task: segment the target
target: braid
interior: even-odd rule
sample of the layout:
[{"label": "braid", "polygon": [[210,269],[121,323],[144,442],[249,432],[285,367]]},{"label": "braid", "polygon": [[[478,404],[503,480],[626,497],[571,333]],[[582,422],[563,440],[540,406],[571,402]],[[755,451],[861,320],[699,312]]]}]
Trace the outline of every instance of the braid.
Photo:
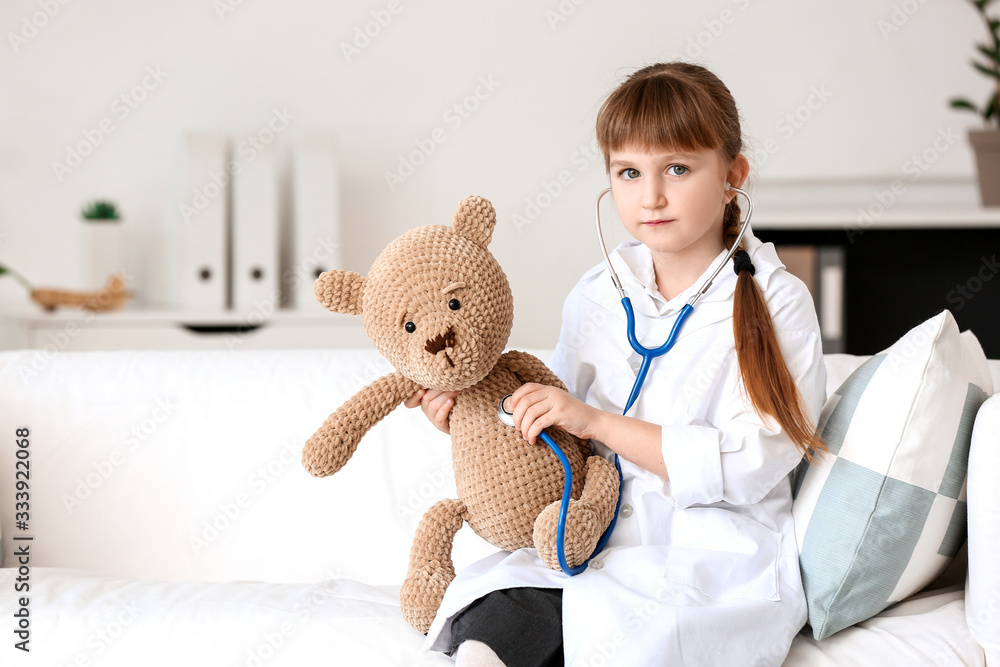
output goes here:
[{"label": "braid", "polygon": [[726,248],[731,248],[739,233],[741,214],[740,208],[736,197],[734,197],[725,208],[723,218],[723,241]]},{"label": "braid", "polygon": [[[734,302],[733,325],[737,356],[741,377],[751,403],[758,414],[772,416],[811,463],[816,453],[827,451],[805,409],[796,383],[784,360],[765,299],[750,270],[738,273]],[[725,208],[723,219],[723,238],[727,248],[731,248],[739,233],[740,223],[740,210],[735,197]]]}]

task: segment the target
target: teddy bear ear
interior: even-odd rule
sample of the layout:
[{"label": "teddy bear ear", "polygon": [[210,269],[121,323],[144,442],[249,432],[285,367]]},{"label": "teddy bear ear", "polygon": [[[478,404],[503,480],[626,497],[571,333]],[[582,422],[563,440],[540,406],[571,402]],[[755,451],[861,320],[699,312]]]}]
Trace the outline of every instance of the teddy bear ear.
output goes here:
[{"label": "teddy bear ear", "polygon": [[458,234],[486,248],[490,242],[493,230],[496,224],[496,215],[492,204],[486,199],[477,195],[464,198],[455,214],[453,227]]},{"label": "teddy bear ear", "polygon": [[314,291],[317,301],[326,308],[334,312],[352,315],[360,315],[362,311],[362,297],[365,279],[357,272],[338,270],[331,270],[321,274],[314,283]]}]

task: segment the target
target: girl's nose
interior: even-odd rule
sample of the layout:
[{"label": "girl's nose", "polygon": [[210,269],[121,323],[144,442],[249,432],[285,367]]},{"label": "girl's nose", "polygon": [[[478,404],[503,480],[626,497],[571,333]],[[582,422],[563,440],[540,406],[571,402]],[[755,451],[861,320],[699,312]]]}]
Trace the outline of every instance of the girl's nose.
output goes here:
[{"label": "girl's nose", "polygon": [[667,202],[665,187],[658,183],[646,182],[643,193],[642,204],[644,208],[653,210],[664,207]]}]

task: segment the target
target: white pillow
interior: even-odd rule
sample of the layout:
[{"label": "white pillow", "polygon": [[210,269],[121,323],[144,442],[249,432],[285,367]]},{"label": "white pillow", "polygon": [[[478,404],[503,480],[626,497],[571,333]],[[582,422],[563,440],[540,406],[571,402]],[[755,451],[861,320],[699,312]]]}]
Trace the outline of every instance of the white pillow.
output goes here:
[{"label": "white pillow", "polygon": [[993,388],[984,353],[972,333],[960,334],[951,312],[945,311],[914,328],[888,349],[863,363],[828,400],[821,414],[818,430],[831,452],[819,464],[800,466],[793,510],[804,586],[814,638],[820,639],[870,617],[925,587],[947,566],[966,538],[965,484],[971,433],[976,413]]},{"label": "white pillow", "polygon": [[1000,552],[1000,492],[997,487],[1000,476],[1000,394],[995,394],[980,407],[973,432],[969,463],[968,496],[969,542],[969,576],[967,582],[966,615],[969,628],[973,636],[985,651],[988,666],[1000,667],[1000,570],[995,566]]}]

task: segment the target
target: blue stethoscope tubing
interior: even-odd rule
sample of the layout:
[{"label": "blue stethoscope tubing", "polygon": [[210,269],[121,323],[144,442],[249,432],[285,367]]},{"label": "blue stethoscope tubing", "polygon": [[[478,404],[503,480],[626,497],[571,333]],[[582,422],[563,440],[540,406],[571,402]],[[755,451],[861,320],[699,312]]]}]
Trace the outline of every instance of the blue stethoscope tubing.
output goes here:
[{"label": "blue stethoscope tubing", "polygon": [[[584,563],[571,568],[566,560],[564,547],[566,518],[573,486],[573,478],[571,466],[567,456],[548,433],[543,430],[539,435],[540,439],[555,453],[564,469],[564,486],[557,525],[557,556],[561,570],[567,575],[572,576],[580,573],[586,568],[589,561],[595,555],[600,552],[610,535],[614,520],[602,535],[601,539],[593,552]],[[513,413],[506,408],[506,402],[513,394],[508,394],[501,399],[497,411],[500,421],[510,427],[514,427]],[[621,471],[619,467],[619,482],[621,479]],[[619,492],[618,505],[622,499]],[[616,516],[618,507],[616,504]]]},{"label": "blue stethoscope tubing", "polygon": [[[584,562],[575,567],[570,567],[565,556],[565,526],[572,489],[573,481],[571,466],[566,455],[545,430],[540,433],[540,437],[558,457],[565,471],[565,478],[564,487],[557,526],[557,554],[560,567],[563,572],[571,577],[585,570],[590,560],[595,555],[600,552],[610,535],[614,520],[605,531],[594,551]],[[616,519],[621,499],[620,491],[615,514]],[[621,471],[619,466],[618,471],[621,484]]]},{"label": "blue stethoscope tubing", "polygon": [[[626,317],[626,331],[628,340],[633,350],[643,358],[631,391],[622,414],[626,415],[637,399],[653,359],[666,353],[673,347],[684,323],[693,311],[695,304],[708,290],[719,273],[737,251],[748,228],[753,208],[752,200],[745,191],[730,185],[727,187],[744,196],[748,205],[746,217],[741,224],[738,235],[726,256],[700,288],[681,309],[665,342],[656,348],[646,348],[638,341],[633,307],[613,266],[603,238],[600,215],[600,204],[604,196],[611,192],[611,187],[599,193],[595,206],[595,215],[599,244],[612,281],[619,292]],[[613,458],[619,479],[619,492],[613,517],[590,556],[582,564],[571,568],[566,561],[564,549],[565,524],[573,483],[571,466],[565,454],[544,429],[539,436],[560,460],[565,472],[565,481],[557,528],[557,555],[561,570],[569,576],[577,575],[586,569],[590,560],[604,549],[618,519],[622,496],[623,475],[618,454]],[[501,401],[498,413],[505,424],[513,425],[511,415],[505,408],[506,397]]]}]

